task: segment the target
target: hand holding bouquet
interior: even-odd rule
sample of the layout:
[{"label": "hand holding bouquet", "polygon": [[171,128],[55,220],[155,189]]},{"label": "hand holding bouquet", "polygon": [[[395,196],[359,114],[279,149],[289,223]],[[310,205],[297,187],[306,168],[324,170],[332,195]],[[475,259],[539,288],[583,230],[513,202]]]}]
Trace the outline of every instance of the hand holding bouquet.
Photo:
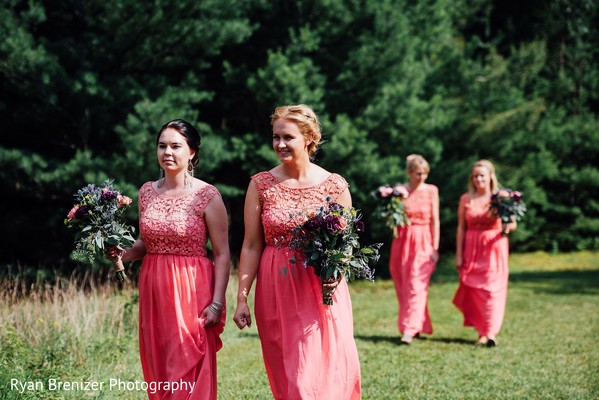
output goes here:
[{"label": "hand holding bouquet", "polygon": [[[496,217],[500,218],[504,227],[514,220],[520,220],[524,215],[526,211],[526,205],[522,199],[522,195],[520,192],[509,189],[502,189],[491,196],[491,201],[489,207],[490,212]],[[502,235],[506,237],[507,233],[502,229]]]},{"label": "hand holding bouquet", "polygon": [[[363,247],[360,243],[360,235],[364,230],[364,224],[357,209],[344,207],[327,199],[328,203],[315,211],[307,214],[299,214],[304,218],[304,222],[296,226],[292,233],[289,248],[305,254],[304,266],[312,266],[322,282],[323,305],[333,305],[332,293],[328,286],[343,277],[348,281],[358,278],[363,278],[374,281],[374,270],[369,267],[369,262],[378,260],[381,243]],[[296,262],[293,257],[290,262]],[[290,215],[295,220],[296,216]]]},{"label": "hand holding bouquet", "polygon": [[388,184],[385,184],[373,192],[373,196],[379,200],[375,213],[379,217],[383,218],[387,226],[393,230],[394,238],[398,235],[397,227],[400,226],[402,227],[410,225],[410,221],[406,213],[406,207],[404,203],[409,196],[409,192],[404,186],[398,185],[394,187]]},{"label": "hand holding bouquet", "polygon": [[[80,189],[74,196],[77,202],[69,212],[64,222],[67,227],[77,229],[78,231],[75,238],[75,254],[78,260],[92,264],[97,257],[104,254],[108,247],[113,247],[121,251],[132,245],[135,239],[133,238],[134,228],[128,225],[123,216],[123,212],[132,202],[131,198],[124,196],[112,186],[112,181],[105,181],[102,186],[90,184]],[[116,264],[116,278],[121,281],[126,279],[123,263],[119,258]]]}]

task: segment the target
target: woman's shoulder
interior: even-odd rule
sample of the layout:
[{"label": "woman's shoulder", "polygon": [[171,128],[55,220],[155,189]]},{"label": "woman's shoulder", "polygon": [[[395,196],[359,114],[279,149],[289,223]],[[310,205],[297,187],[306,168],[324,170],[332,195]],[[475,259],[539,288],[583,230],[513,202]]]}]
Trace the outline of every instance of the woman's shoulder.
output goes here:
[{"label": "woman's shoulder", "polygon": [[470,200],[470,195],[467,191],[460,196],[460,203],[468,203]]},{"label": "woman's shoulder", "polygon": [[439,191],[438,187],[436,185],[427,183],[426,186],[428,191],[432,193],[438,193]]}]

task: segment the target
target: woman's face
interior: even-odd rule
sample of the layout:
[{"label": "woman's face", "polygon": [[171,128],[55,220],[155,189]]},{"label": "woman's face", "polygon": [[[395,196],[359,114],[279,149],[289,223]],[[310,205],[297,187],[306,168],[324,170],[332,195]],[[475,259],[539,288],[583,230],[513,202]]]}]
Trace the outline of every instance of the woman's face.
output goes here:
[{"label": "woman's face", "polygon": [[478,167],[473,168],[471,177],[474,188],[478,191],[484,191],[490,189],[490,174],[487,168],[480,166],[476,166]]},{"label": "woman's face", "polygon": [[177,172],[183,169],[187,169],[189,162],[195,154],[190,148],[185,137],[175,130],[176,129],[168,128],[161,133],[158,141],[157,152],[157,156],[160,167],[166,171]]},{"label": "woman's face", "polygon": [[288,162],[294,159],[305,157],[309,158],[308,150],[307,149],[309,143],[301,133],[296,123],[282,118],[275,121],[273,125],[273,141],[272,143],[274,151],[281,162]]},{"label": "woman's face", "polygon": [[427,172],[421,167],[417,167],[413,169],[408,173],[410,184],[413,187],[417,186],[420,184],[426,183],[425,182],[428,176],[428,172]]}]

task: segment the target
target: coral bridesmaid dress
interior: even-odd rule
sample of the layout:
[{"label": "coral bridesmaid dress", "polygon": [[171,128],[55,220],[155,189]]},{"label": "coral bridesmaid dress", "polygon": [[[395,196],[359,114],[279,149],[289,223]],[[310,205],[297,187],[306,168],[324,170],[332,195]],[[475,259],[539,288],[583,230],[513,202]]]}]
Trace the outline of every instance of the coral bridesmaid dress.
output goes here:
[{"label": "coral bridesmaid dress", "polygon": [[398,228],[398,237],[393,240],[390,255],[390,273],[394,283],[399,304],[398,328],[401,333],[413,337],[420,333],[432,334],[433,330],[427,306],[429,282],[437,264],[430,260],[434,252],[432,225],[431,226],[433,198],[438,192],[438,188],[434,185],[428,184],[421,189],[411,192],[406,202],[406,212],[411,222],[410,226]]},{"label": "coral bridesmaid dress", "polygon": [[464,206],[466,225],[463,252],[463,263],[459,269],[460,283],[452,303],[464,314],[464,326],[472,326],[478,331],[479,335],[494,338],[500,331],[504,316],[506,303],[509,271],[508,265],[509,247],[507,237],[502,236],[502,227],[500,219],[490,216],[488,212],[490,199],[471,199],[468,193],[461,196],[460,201]]},{"label": "coral bridesmaid dress", "polygon": [[[270,172],[262,172],[252,177],[257,187],[262,208],[262,221],[266,246],[263,252],[257,277],[255,297],[255,314],[266,369],[274,398],[278,400],[296,400],[301,399],[342,400],[357,399],[361,398],[360,368],[357,350],[353,335],[353,321],[351,300],[345,279],[341,281],[333,296],[334,304],[330,306],[323,306],[320,280],[311,267],[304,267],[301,261],[303,256],[294,252],[285,246],[295,225],[290,219],[290,213],[313,210],[325,204],[328,197],[333,201],[349,186],[341,176],[333,174],[320,184],[306,188],[291,188],[279,183]],[[299,261],[291,264],[290,259],[294,254]]]},{"label": "coral bridesmaid dress", "polygon": [[[188,399],[216,399],[216,353],[222,346],[219,336],[223,331],[225,316],[223,312],[220,325],[204,328],[205,321],[199,314],[212,302],[214,286],[214,265],[206,254],[207,229],[204,219],[204,210],[214,195],[220,195],[214,186],[206,185],[189,194],[173,197],[159,194],[153,189],[151,181],[141,187],[139,194],[140,220],[140,232],[147,251],[142,264],[139,281],[139,337],[141,361],[145,380],[149,384],[154,381],[159,389],[154,394],[148,389],[148,398],[173,400]],[[165,382],[179,384],[179,390],[162,390]],[[193,385],[194,391],[188,390]]]}]

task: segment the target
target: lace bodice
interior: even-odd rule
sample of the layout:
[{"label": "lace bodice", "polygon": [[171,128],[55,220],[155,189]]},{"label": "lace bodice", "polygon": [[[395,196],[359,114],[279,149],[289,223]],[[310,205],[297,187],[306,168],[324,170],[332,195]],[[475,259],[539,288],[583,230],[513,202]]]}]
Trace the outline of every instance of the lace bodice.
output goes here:
[{"label": "lace bodice", "polygon": [[415,191],[411,191],[409,196],[405,203],[406,207],[406,213],[412,225],[430,225],[432,218],[432,204],[434,195],[438,192],[438,188],[434,185],[428,184],[423,188]]},{"label": "lace bodice", "polygon": [[464,207],[464,212],[466,223],[466,229],[473,230],[478,230],[501,229],[501,220],[489,214],[489,209],[490,199],[471,199],[469,193],[465,193],[461,196],[460,201]]},{"label": "lace bodice", "polygon": [[207,185],[187,194],[181,196],[171,197],[159,194],[152,188],[152,182],[146,182],[139,190],[140,233],[148,253],[159,253],[174,254],[186,256],[206,256],[207,229],[204,218],[204,212],[205,208],[213,197],[220,194],[214,186]]},{"label": "lace bodice", "polygon": [[289,215],[312,211],[327,203],[327,196],[334,202],[349,185],[339,174],[332,174],[323,182],[315,186],[304,188],[294,188],[283,185],[269,172],[261,172],[251,177],[258,191],[262,211],[261,218],[266,245],[276,245],[275,240],[279,243],[286,243],[290,238],[291,231],[296,225]]}]

